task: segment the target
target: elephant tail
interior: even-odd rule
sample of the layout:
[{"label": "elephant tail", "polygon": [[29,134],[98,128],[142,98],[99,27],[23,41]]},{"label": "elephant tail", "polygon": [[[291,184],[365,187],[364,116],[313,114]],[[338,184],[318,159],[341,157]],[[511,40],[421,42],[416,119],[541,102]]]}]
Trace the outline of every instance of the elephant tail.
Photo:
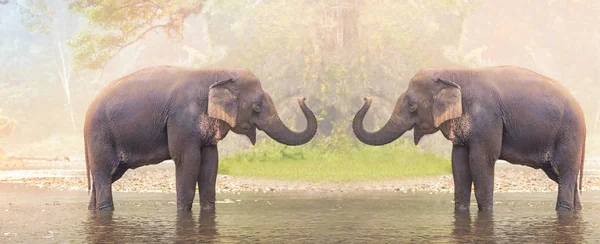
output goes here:
[{"label": "elephant tail", "polygon": [[84,148],[85,152],[86,170],[87,183],[88,195],[89,195],[91,189],[90,176],[89,159],[88,154],[88,150],[87,141],[84,135]]},{"label": "elephant tail", "polygon": [[581,155],[581,161],[579,175],[579,191],[581,194],[582,188],[582,182],[584,165],[585,157],[585,153],[586,135],[584,130],[584,134],[583,137],[584,137],[583,141],[583,145]]}]

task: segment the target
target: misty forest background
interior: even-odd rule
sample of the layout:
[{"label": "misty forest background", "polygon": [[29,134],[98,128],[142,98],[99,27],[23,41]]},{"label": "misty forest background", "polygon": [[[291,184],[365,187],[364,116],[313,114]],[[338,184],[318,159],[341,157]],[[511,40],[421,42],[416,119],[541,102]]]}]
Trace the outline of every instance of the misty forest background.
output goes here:
[{"label": "misty forest background", "polygon": [[[92,98],[112,80],[148,66],[167,65],[190,67],[247,67],[261,79],[264,90],[271,94],[282,117],[288,125],[298,129],[304,128],[305,122],[294,98],[303,95],[319,120],[318,138],[311,143],[325,144],[334,149],[338,143],[356,144],[350,125],[355,112],[361,107],[365,96],[374,97],[374,103],[365,122],[368,129],[378,129],[389,117],[396,99],[406,88],[411,77],[420,69],[426,67],[479,67],[499,65],[516,65],[525,67],[558,80],[572,91],[584,108],[588,130],[587,154],[600,155],[600,130],[598,123],[600,112],[600,16],[600,2],[567,0],[547,1],[522,0],[486,1],[458,0],[439,1],[415,0],[400,1],[384,0],[315,0],[281,1],[245,0],[229,1],[108,0],[1,0],[0,9],[0,114],[17,122],[13,132],[0,139],[0,147],[9,154],[20,155],[67,156],[83,158],[83,125],[85,113]],[[452,146],[438,133],[425,138],[418,147],[447,157]],[[247,138],[231,133],[220,145],[220,154],[230,154],[252,148]],[[412,140],[411,131],[403,136]],[[267,137],[261,132],[259,138]]]}]

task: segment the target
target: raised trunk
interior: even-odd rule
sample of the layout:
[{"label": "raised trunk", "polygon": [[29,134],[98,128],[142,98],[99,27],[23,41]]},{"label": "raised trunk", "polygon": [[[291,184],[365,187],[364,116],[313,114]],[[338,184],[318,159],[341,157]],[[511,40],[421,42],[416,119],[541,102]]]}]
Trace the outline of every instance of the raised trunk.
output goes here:
[{"label": "raised trunk", "polygon": [[305,98],[298,98],[298,102],[303,113],[307,120],[307,125],[303,132],[295,132],[289,129],[281,120],[273,105],[269,107],[270,111],[265,111],[268,116],[259,123],[256,127],[262,130],[270,137],[280,143],[288,145],[301,145],[306,143],[312,139],[316,133],[317,129],[317,121],[315,116],[305,103]]},{"label": "raised trunk", "polygon": [[374,132],[369,132],[364,129],[363,125],[363,121],[366,114],[370,107],[372,102],[372,98],[365,98],[365,102],[362,108],[358,111],[353,120],[353,129],[354,133],[358,139],[362,142],[366,144],[375,146],[384,145],[394,141],[405,133],[412,126],[404,126],[399,116],[399,107],[397,104],[390,118],[386,124],[378,131]]}]

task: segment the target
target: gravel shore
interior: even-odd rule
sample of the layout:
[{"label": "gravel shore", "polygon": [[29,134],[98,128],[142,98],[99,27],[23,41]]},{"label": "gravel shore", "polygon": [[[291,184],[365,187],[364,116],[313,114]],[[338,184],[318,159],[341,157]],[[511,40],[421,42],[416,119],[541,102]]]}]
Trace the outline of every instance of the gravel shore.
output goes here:
[{"label": "gravel shore", "polygon": [[[453,180],[451,175],[377,181],[346,182],[342,183],[330,182],[319,182],[260,179],[240,176],[218,175],[217,182],[217,192],[281,192],[285,191],[316,192],[390,191],[408,193],[420,192],[447,193],[453,192]],[[67,162],[45,163],[44,167],[31,167],[31,165],[24,167],[0,167],[0,183],[21,183],[42,188],[50,188],[62,190],[87,191],[87,185],[85,175],[85,169]],[[506,163],[497,164],[495,172],[495,192],[544,192],[557,191],[557,184],[550,180],[542,171],[520,166],[514,166]],[[119,181],[113,183],[113,190],[119,192],[175,192],[175,172],[173,167],[150,166],[128,171]],[[583,190],[600,190],[600,168],[595,166],[585,168],[584,175]]]}]

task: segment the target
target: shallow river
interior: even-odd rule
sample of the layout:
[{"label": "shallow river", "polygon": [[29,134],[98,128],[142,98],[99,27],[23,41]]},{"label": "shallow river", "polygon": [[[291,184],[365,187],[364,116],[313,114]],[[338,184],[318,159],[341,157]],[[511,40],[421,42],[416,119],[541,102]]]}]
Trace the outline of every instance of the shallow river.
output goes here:
[{"label": "shallow river", "polygon": [[583,196],[584,211],[577,213],[558,213],[554,211],[556,193],[514,193],[496,194],[494,214],[478,214],[474,204],[470,214],[454,214],[451,194],[362,193],[340,194],[266,193],[218,194],[217,212],[212,214],[200,214],[196,202],[192,213],[177,214],[174,194],[134,193],[114,193],[116,210],[112,212],[91,212],[86,209],[88,198],[87,192],[54,191],[5,184],[0,186],[0,243],[178,243],[203,242],[228,243],[232,242],[257,243],[345,243],[386,242],[403,243],[407,242],[462,243],[468,242],[487,243],[559,243],[600,242],[600,192],[585,192]]}]

